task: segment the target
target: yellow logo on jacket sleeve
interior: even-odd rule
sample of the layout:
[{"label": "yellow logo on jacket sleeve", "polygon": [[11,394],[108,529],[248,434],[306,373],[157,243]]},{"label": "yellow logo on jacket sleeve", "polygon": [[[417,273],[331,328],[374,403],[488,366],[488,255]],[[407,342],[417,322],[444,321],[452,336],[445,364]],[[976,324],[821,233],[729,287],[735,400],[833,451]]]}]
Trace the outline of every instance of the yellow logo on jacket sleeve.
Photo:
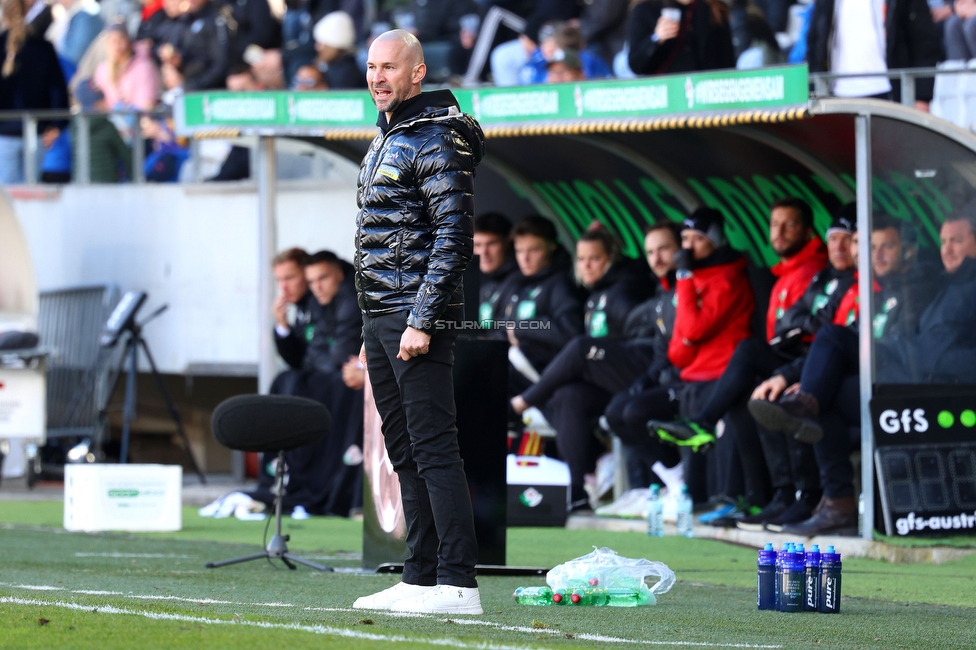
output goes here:
[{"label": "yellow logo on jacket sleeve", "polygon": [[399,171],[395,168],[384,165],[382,165],[378,168],[377,173],[391,179],[395,181],[399,180]]}]

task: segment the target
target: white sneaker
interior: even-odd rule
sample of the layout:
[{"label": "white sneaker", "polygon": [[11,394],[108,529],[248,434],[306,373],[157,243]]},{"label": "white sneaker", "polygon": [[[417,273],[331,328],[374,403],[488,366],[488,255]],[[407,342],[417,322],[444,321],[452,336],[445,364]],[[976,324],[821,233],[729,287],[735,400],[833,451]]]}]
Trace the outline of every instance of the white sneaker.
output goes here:
[{"label": "white sneaker", "polygon": [[390,611],[438,614],[483,614],[480,597],[479,589],[458,587],[447,585],[438,585],[415,599],[401,600],[392,607]]},{"label": "white sneaker", "polygon": [[352,607],[356,609],[385,610],[391,610],[393,605],[404,599],[416,599],[430,591],[435,590],[434,586],[421,586],[401,582],[391,587],[374,594],[358,598],[354,603]]}]

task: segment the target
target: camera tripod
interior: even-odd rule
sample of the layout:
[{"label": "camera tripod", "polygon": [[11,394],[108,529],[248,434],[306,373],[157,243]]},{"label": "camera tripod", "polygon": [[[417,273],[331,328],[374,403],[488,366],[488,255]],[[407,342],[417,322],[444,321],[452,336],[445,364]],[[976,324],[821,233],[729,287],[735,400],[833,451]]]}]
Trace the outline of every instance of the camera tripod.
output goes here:
[{"label": "camera tripod", "polygon": [[291,540],[289,535],[282,535],[282,502],[284,494],[284,450],[279,450],[276,464],[275,487],[275,533],[268,543],[265,551],[251,555],[205,564],[206,568],[216,568],[259,559],[280,559],[289,569],[293,570],[297,568],[294,563],[298,563],[320,571],[331,572],[335,570],[331,567],[324,566],[294,555],[288,551],[287,542]]},{"label": "camera tripod", "polygon": [[164,312],[169,305],[163,305],[140,323],[133,321],[126,326],[125,331],[129,333],[126,338],[124,351],[118,361],[113,382],[106,396],[105,406],[101,410],[100,415],[105,418],[108,407],[108,403],[118,383],[124,365],[126,369],[125,395],[123,409],[123,423],[119,462],[123,464],[128,462],[128,455],[132,422],[135,417],[137,396],[136,385],[139,349],[143,351],[149,363],[152,375],[162,398],[181,438],[193,469],[202,484],[206,484],[206,479],[195,459],[178,410],[176,408],[157,368],[147,343],[141,334],[143,326]]}]

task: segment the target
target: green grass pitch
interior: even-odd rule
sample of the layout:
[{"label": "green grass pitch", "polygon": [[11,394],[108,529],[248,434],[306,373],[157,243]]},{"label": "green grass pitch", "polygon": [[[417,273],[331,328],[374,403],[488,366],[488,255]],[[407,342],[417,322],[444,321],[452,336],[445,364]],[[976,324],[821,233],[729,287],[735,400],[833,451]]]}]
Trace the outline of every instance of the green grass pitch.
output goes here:
[{"label": "green grass pitch", "polygon": [[[171,534],[74,534],[61,531],[61,503],[0,501],[0,648],[283,648],[595,648],[656,647],[697,648],[976,648],[976,554],[944,565],[897,565],[867,560],[845,560],[841,615],[760,613],[755,606],[755,551],[718,542],[672,537],[650,539],[641,534],[551,529],[510,529],[508,536],[508,564],[550,566],[589,552],[593,546],[607,546],[626,556],[663,561],[675,571],[679,583],[653,607],[630,609],[607,608],[521,607],[512,602],[511,593],[519,585],[543,584],[542,578],[482,577],[480,583],[486,613],[483,617],[399,616],[350,610],[354,598],[393,585],[397,576],[276,570],[263,561],[214,570],[204,569],[204,563],[254,551],[260,545],[264,522],[202,519],[190,507],[184,511],[184,531]],[[345,520],[316,518],[300,522],[285,521],[294,551],[338,568],[359,567],[361,524]]]}]

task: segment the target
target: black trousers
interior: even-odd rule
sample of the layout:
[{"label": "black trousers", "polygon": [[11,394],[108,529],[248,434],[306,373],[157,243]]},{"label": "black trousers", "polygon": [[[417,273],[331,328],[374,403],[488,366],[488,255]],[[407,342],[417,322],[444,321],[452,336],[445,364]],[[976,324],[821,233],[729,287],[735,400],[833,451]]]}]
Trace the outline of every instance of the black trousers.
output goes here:
[{"label": "black trousers", "polygon": [[559,458],[569,466],[571,481],[571,499],[575,502],[587,497],[584,487],[584,475],[594,471],[597,459],[606,450],[594,434],[598,419],[611,397],[610,393],[584,382],[575,382],[559,387],[548,401],[545,409],[550,423],[556,431],[556,446]]},{"label": "black trousers", "polygon": [[[761,499],[764,490],[760,487],[763,477],[759,476],[764,461],[768,470],[771,487],[777,489],[818,490],[819,478],[814,452],[811,446],[789,439],[778,433],[740,423],[735,432],[736,447],[744,470],[746,499]],[[739,343],[725,370],[715,384],[708,400],[696,419],[711,428],[737,406],[745,405],[757,383],[769,377],[786,361],[765,342],[754,337]]]},{"label": "black trousers", "polygon": [[626,389],[647,369],[654,357],[653,345],[645,341],[631,341],[583,336],[577,336],[567,343],[541,374],[539,381],[521,393],[528,405],[539,406],[546,404],[560,387],[577,382],[585,382],[612,394]]},{"label": "black trousers", "polygon": [[696,420],[712,428],[737,404],[746,402],[757,385],[772,375],[775,370],[784,364],[785,360],[773,352],[772,348],[762,340],[750,338],[740,342],[724,371],[716,382],[707,402],[700,412]]},{"label": "black trousers", "polygon": [[857,374],[859,370],[858,336],[856,332],[846,327],[829,324],[820,328],[809,350],[801,376],[801,389],[817,398],[822,412],[830,411],[841,385],[846,376]]},{"label": "black trousers", "polygon": [[475,566],[478,554],[470,495],[458,447],[453,377],[454,352],[457,330],[434,330],[427,354],[404,361],[396,358],[406,320],[406,312],[364,317],[364,335],[368,372],[389,458],[398,476],[407,531],[406,542],[409,554],[404,563],[403,582],[425,586],[443,584],[461,587],[476,587]]},{"label": "black trousers", "polygon": [[854,469],[850,459],[851,453],[859,446],[860,418],[860,393],[859,374],[846,376],[841,383],[831,409],[821,414],[820,421],[824,435],[821,441],[813,445],[824,495],[831,498],[849,497],[854,495]]}]

